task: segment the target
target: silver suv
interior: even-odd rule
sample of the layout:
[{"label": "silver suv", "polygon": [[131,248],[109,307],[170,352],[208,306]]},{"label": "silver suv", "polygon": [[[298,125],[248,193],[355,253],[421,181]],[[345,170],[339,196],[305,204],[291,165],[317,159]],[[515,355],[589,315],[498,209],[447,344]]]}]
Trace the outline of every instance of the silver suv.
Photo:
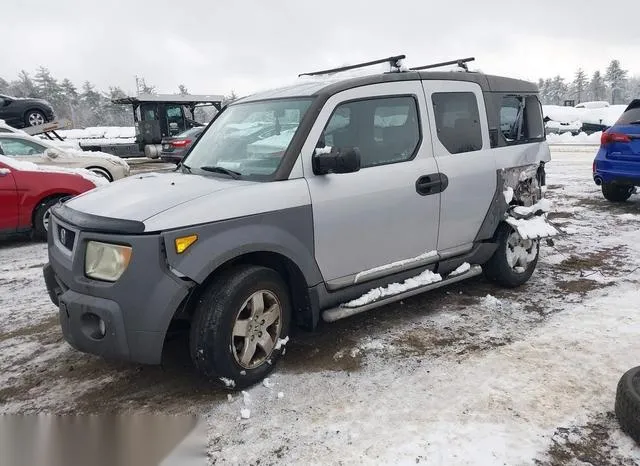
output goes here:
[{"label": "silver suv", "polygon": [[58,307],[65,340],[80,351],[158,365],[169,325],[180,321],[189,323],[191,355],[197,371],[233,390],[253,385],[268,374],[284,351],[291,325],[312,329],[322,320],[333,321],[480,274],[502,286],[515,287],[527,281],[536,267],[540,239],[556,232],[546,221],[544,164],[550,160],[537,88],[533,83],[465,71],[407,70],[392,56],[391,71],[341,79],[339,69],[303,78],[299,84],[243,98],[222,109],[174,172],[136,175],[71,199],[53,209],[48,241],[49,257],[44,273],[50,297]]}]

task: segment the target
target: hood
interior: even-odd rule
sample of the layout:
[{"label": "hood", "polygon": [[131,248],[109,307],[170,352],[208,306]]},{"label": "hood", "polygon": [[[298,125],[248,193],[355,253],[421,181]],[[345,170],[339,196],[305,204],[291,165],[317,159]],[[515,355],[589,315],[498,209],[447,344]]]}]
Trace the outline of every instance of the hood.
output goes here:
[{"label": "hood", "polygon": [[69,208],[89,214],[106,217],[138,221],[143,221],[162,212],[194,199],[219,191],[256,184],[255,182],[189,174],[185,174],[177,173],[147,173],[131,176],[112,183],[99,189],[88,192],[74,198],[66,203]]}]

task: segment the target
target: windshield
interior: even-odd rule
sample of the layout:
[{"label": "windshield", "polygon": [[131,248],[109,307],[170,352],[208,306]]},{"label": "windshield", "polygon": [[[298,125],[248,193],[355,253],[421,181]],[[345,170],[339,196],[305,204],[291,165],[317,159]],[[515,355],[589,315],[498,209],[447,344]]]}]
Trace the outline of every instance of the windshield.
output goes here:
[{"label": "windshield", "polygon": [[183,163],[192,170],[199,170],[203,173],[215,173],[210,168],[215,167],[236,172],[239,176],[272,175],[280,165],[282,158],[310,104],[312,99],[277,99],[266,101],[242,103],[229,106],[211,125],[201,136]]}]

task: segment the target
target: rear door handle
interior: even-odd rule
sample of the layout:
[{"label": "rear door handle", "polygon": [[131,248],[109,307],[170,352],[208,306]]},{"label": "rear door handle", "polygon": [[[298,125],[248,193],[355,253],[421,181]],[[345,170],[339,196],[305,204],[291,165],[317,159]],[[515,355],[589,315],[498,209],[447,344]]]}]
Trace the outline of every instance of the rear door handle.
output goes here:
[{"label": "rear door handle", "polygon": [[443,192],[447,188],[448,184],[448,179],[446,175],[442,173],[435,173],[433,174],[426,175],[419,177],[415,184],[417,193],[423,196],[435,194]]}]

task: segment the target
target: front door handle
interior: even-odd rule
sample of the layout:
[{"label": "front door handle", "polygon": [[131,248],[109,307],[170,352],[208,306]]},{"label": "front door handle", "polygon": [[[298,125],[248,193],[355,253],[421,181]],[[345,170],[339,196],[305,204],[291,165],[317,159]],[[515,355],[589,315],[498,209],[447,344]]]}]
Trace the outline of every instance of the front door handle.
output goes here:
[{"label": "front door handle", "polygon": [[419,177],[415,184],[417,193],[423,196],[435,194],[443,192],[447,188],[448,184],[448,179],[446,175],[442,173],[435,173],[433,174],[426,175]]}]

